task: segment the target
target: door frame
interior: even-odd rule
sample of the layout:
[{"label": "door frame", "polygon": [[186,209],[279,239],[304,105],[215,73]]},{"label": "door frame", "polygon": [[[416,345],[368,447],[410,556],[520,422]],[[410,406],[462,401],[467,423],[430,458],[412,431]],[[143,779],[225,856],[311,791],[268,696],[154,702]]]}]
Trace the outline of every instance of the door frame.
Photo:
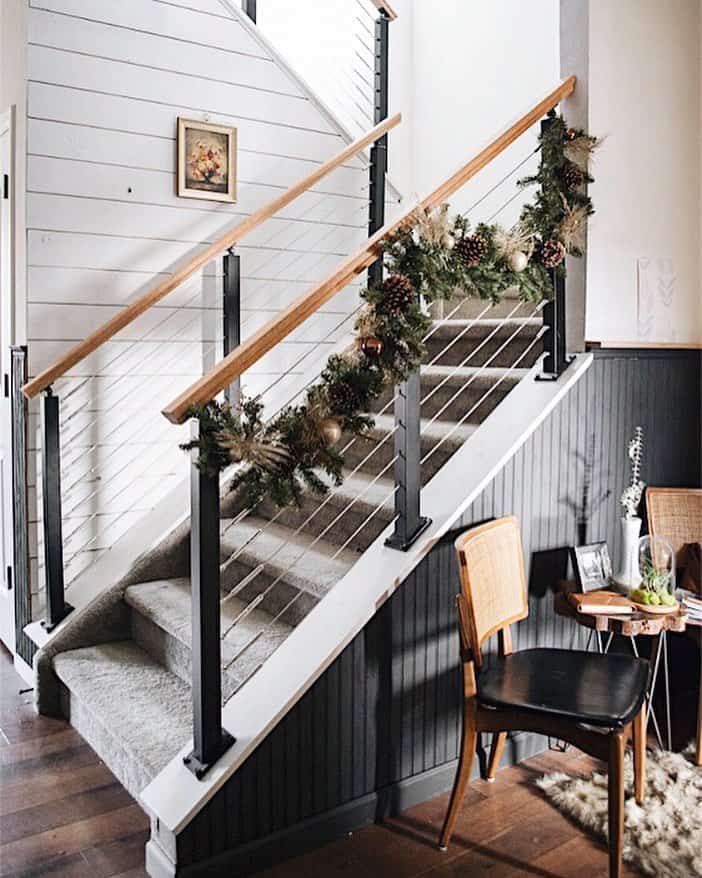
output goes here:
[{"label": "door frame", "polygon": [[0,639],[14,656],[16,649],[16,624],[14,582],[14,541],[15,527],[13,507],[13,476],[11,386],[12,364],[11,347],[15,339],[14,267],[14,216],[13,204],[14,194],[14,116],[12,108],[0,113],[0,143],[7,138],[7,166],[0,167],[0,211],[5,222],[0,222],[0,286],[0,433],[2,437],[0,448],[0,522],[2,526],[0,554]]}]

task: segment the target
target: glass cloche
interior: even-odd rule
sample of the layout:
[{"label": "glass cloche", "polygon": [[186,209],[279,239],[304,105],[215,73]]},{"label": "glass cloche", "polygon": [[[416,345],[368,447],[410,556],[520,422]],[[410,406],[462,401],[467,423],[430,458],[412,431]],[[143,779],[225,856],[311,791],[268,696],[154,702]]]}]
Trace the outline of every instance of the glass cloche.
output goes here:
[{"label": "glass cloche", "polygon": [[675,553],[669,542],[661,537],[646,535],[639,540],[639,568],[641,576],[641,582],[638,587],[631,592],[630,599],[637,603],[649,607],[656,612],[676,606],[675,591]]}]

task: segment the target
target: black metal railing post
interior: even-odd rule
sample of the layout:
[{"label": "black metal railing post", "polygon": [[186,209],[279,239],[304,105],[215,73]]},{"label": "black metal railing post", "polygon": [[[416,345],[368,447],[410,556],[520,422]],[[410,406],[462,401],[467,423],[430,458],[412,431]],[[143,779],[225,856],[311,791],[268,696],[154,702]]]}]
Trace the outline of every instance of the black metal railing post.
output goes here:
[{"label": "black metal railing post", "polygon": [[61,494],[60,425],[60,407],[59,400],[50,387],[44,391],[41,401],[42,442],[41,448],[44,552],[46,587],[46,618],[43,624],[48,632],[56,627],[73,609],[65,600],[63,553]]},{"label": "black metal railing post", "polygon": [[221,654],[220,589],[220,499],[218,476],[201,471],[193,461],[191,472],[191,572],[193,749],[183,762],[200,780],[235,740],[221,727]]},{"label": "black metal railing post", "polygon": [[[553,287],[553,298],[545,304],[543,311],[543,322],[547,329],[544,338],[544,350],[546,355],[543,361],[543,373],[537,377],[541,380],[556,380],[563,372],[570,362],[566,352],[566,279],[565,262],[559,267],[551,270],[551,275]],[[541,122],[542,135],[550,126],[558,123],[554,115],[550,115]]]},{"label": "black metal railing post", "polygon": [[[374,143],[370,151],[369,222],[368,226],[369,238],[385,224],[386,177],[388,164],[388,139],[386,133]],[[388,117],[389,84],[389,19],[385,13],[381,11],[375,25],[374,62],[374,124],[378,124]],[[382,257],[369,266],[368,275],[369,286],[375,286],[382,282],[383,270]]]},{"label": "black metal railing post", "polygon": [[543,373],[539,378],[554,380],[560,376],[569,364],[570,360],[566,353],[566,323],[565,319],[566,297],[566,282],[565,271],[555,269],[551,271],[553,284],[553,298],[544,305],[543,312],[543,321],[548,330],[544,336],[544,348],[546,355],[543,362]]},{"label": "black metal railing post", "polygon": [[[392,548],[406,550],[429,525],[431,521],[420,514],[421,469],[420,430],[420,374],[418,369],[395,389],[394,417],[396,430],[394,435],[395,523],[394,533],[385,543]],[[389,17],[381,10],[375,25],[374,102],[374,122],[378,124],[387,118],[389,109]],[[386,177],[388,166],[388,137],[384,135],[371,147],[370,176],[369,237],[385,224]],[[368,286],[379,285],[383,279],[383,262],[381,257],[371,265],[368,272]]]},{"label": "black metal railing post", "polygon": [[394,533],[385,541],[389,547],[406,551],[430,524],[431,520],[420,515],[421,469],[420,413],[421,390],[419,370],[415,370],[403,384],[397,386],[394,405],[395,429],[394,441],[395,517]]},{"label": "black metal railing post", "polygon": [[[240,257],[230,248],[228,252],[223,258],[223,352],[225,357],[240,345],[241,339],[241,298]],[[240,379],[236,378],[225,390],[224,395],[227,402],[231,405],[237,405],[240,400]]]},{"label": "black metal railing post", "polygon": [[257,18],[257,0],[242,0],[242,8],[246,15],[256,24]]}]

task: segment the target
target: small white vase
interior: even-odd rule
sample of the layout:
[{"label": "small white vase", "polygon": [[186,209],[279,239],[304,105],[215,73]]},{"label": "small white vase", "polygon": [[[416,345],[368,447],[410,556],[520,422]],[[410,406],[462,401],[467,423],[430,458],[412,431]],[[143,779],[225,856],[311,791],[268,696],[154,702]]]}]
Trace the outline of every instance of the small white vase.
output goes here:
[{"label": "small white vase", "polygon": [[641,518],[637,517],[629,518],[621,517],[622,543],[619,567],[613,578],[615,584],[621,592],[627,593],[638,587],[642,581],[639,566],[639,539],[642,523]]}]

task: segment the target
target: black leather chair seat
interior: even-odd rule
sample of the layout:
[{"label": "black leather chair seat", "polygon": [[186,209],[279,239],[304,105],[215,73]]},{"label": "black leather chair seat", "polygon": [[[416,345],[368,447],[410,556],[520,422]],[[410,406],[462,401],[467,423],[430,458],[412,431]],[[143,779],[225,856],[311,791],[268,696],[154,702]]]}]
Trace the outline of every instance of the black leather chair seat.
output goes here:
[{"label": "black leather chair seat", "polygon": [[594,726],[615,727],[626,725],[636,716],[642,704],[649,681],[650,667],[648,661],[620,654],[604,654],[558,649],[530,649],[514,653],[498,660],[491,667],[483,669],[477,677],[478,696],[481,704],[492,707],[511,708],[551,715]]}]

